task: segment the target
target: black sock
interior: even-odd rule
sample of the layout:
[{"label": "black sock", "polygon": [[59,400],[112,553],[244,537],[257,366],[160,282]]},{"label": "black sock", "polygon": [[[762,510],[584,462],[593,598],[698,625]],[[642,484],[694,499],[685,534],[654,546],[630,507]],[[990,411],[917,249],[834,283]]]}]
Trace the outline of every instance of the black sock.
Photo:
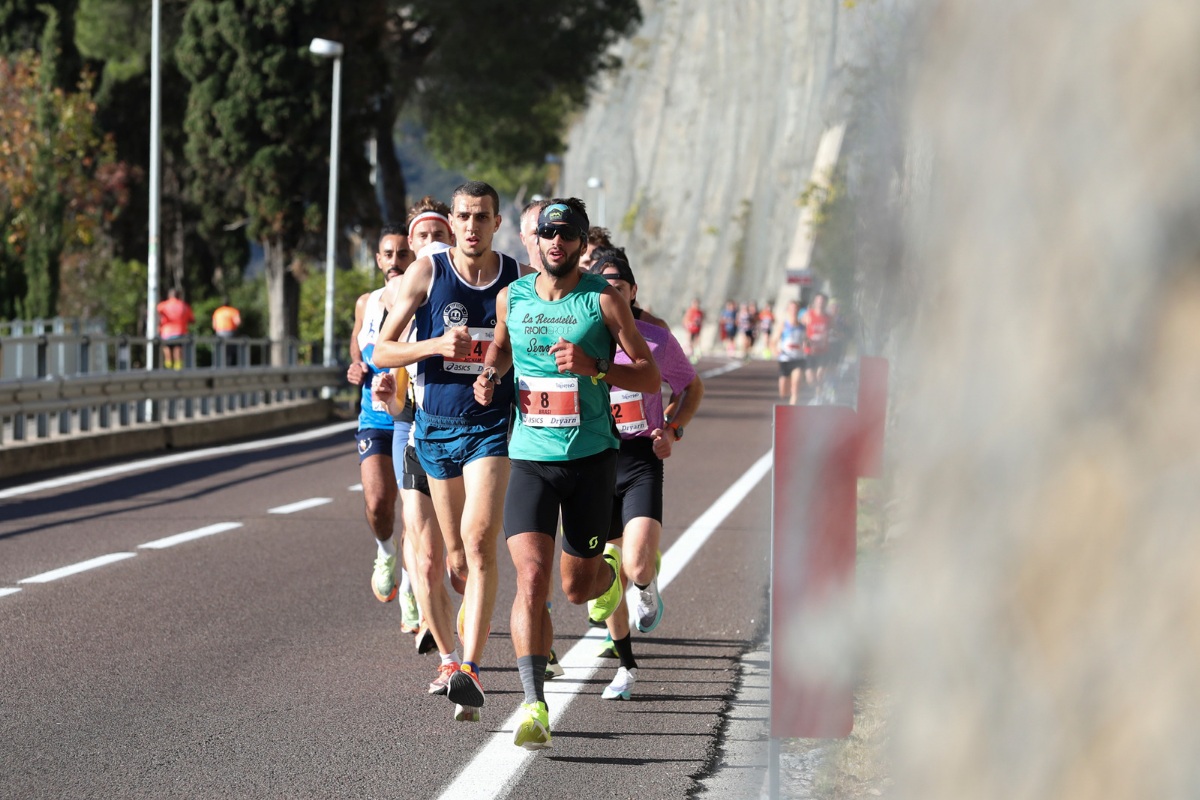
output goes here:
[{"label": "black sock", "polygon": [[621,666],[627,669],[632,669],[637,667],[637,663],[633,656],[632,647],[631,634],[627,634],[626,636],[620,639],[613,639],[613,643],[619,657]]}]

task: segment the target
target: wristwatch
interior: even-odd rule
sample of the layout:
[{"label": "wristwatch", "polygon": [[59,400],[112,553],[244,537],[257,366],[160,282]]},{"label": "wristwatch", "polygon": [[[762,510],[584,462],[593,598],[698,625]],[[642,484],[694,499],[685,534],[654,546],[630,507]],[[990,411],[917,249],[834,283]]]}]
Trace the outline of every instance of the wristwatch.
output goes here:
[{"label": "wristwatch", "polygon": [[605,377],[611,367],[611,365],[608,359],[601,357],[596,359],[596,363],[597,375],[592,379],[594,384]]},{"label": "wristwatch", "polygon": [[667,429],[671,430],[675,441],[678,441],[682,439],[684,434],[684,428],[674,421],[666,425]]}]

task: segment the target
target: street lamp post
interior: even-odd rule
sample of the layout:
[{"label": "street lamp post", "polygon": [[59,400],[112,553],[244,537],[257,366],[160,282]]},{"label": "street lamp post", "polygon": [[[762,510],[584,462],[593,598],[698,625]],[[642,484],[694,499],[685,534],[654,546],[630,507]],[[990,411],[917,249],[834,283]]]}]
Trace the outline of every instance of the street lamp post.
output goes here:
[{"label": "street lamp post", "polygon": [[593,176],[588,179],[587,184],[588,188],[598,190],[598,225],[601,227],[607,227],[606,223],[605,204],[605,185],[601,178]]},{"label": "street lamp post", "polygon": [[324,366],[335,365],[333,325],[335,282],[335,254],[339,144],[339,125],[341,82],[341,65],[344,48],[342,43],[315,37],[310,44],[310,52],[319,56],[333,59],[332,115],[326,259],[326,281],[324,343]]}]

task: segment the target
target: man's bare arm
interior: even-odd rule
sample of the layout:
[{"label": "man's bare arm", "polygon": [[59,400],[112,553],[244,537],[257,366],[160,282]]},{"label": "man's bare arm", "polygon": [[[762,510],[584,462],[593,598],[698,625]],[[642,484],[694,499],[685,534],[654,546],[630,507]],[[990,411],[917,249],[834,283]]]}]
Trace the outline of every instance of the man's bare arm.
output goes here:
[{"label": "man's bare arm", "polygon": [[405,272],[394,303],[381,331],[375,347],[373,360],[377,367],[394,367],[407,366],[433,356],[441,356],[462,358],[468,354],[471,343],[470,337],[465,327],[451,328],[442,336],[431,339],[411,342],[398,341],[419,308],[428,298],[428,290],[433,274],[433,261],[429,258],[423,258],[413,263]]}]

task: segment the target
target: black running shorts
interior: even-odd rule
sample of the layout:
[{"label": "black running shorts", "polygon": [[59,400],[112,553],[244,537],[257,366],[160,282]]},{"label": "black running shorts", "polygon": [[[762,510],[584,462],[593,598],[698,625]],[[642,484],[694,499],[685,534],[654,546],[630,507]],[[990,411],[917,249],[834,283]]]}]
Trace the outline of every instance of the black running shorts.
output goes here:
[{"label": "black running shorts", "polygon": [[643,436],[634,439],[622,440],[615,484],[615,501],[613,506],[609,536],[610,540],[621,537],[625,526],[636,517],[647,517],[661,523],[663,518],[663,484],[664,468],[663,461],[654,454],[652,440]]},{"label": "black running shorts", "polygon": [[416,490],[430,497],[430,492],[427,474],[421,465],[413,445],[407,444],[404,451],[404,471],[402,479],[402,488],[406,490]]},{"label": "black running shorts", "polygon": [[571,461],[553,462],[512,459],[504,512],[505,538],[527,532],[539,532],[555,537],[561,511],[564,552],[582,558],[592,558],[602,553],[607,542],[607,524],[612,512],[618,451],[610,449],[595,455]]}]

